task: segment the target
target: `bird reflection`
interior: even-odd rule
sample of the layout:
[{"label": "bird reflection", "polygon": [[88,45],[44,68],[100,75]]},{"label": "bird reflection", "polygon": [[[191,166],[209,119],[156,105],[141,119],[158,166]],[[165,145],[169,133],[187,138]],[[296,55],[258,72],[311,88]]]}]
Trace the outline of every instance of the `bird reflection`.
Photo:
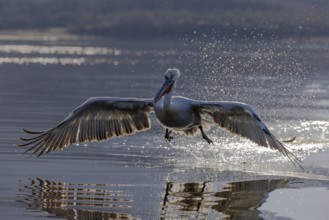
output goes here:
[{"label": "bird reflection", "polygon": [[77,219],[81,220],[126,219],[139,219],[125,213],[131,211],[132,195],[126,193],[121,189],[125,186],[114,184],[75,184],[38,179],[33,179],[30,184],[22,187],[17,196],[17,202],[22,203],[30,210],[41,210],[69,220]]},{"label": "bird reflection", "polygon": [[266,200],[268,193],[276,189],[288,187],[292,187],[291,184],[299,182],[295,179],[267,179],[265,180],[261,180],[238,182],[231,182],[224,185],[219,182],[211,182],[167,183],[166,191],[164,199],[162,214],[162,219],[229,219],[263,219],[259,216],[260,212],[256,209]]},{"label": "bird reflection", "polygon": [[[260,180],[233,182],[216,181],[175,183],[171,182],[166,184],[162,208],[161,219],[261,219],[260,213],[257,209],[267,200],[268,193],[276,189],[288,187],[293,187],[292,183],[299,183],[300,181],[296,179],[266,179]],[[58,217],[70,220],[76,219],[83,220],[126,219],[140,219],[130,213],[136,213],[137,203],[133,204],[133,197],[139,197],[145,195],[134,195],[128,192],[127,188],[130,185],[116,184],[77,184],[37,179],[32,179],[29,184],[21,187],[17,195],[17,202],[22,203],[29,211],[45,211]]]}]

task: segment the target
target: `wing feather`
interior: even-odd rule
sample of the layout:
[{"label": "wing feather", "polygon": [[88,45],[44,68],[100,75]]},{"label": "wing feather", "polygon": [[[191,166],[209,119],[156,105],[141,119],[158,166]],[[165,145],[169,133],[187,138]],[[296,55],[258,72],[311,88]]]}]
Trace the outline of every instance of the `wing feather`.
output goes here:
[{"label": "wing feather", "polygon": [[249,139],[259,145],[264,147],[268,147],[279,151],[283,154],[290,159],[295,166],[297,165],[303,169],[301,165],[300,166],[301,161],[295,156],[279,141],[271,133],[267,127],[258,116],[254,110],[248,105],[244,103],[234,102],[199,102],[197,106],[199,110],[200,114],[205,114],[211,116],[214,122],[223,128],[227,129],[233,133]]},{"label": "wing feather", "polygon": [[34,132],[23,129],[27,133],[35,136],[28,138],[22,138],[20,139],[26,143],[19,144],[19,146],[32,146],[23,153],[30,152],[40,155],[64,148],[75,143],[81,143],[91,141],[98,141],[110,139],[115,136],[122,136],[132,134],[139,131],[143,131],[149,129],[151,125],[150,124],[149,114],[153,109],[153,101],[150,99],[135,99],[113,98],[91,98],[74,110],[68,117],[55,127],[45,132]]}]

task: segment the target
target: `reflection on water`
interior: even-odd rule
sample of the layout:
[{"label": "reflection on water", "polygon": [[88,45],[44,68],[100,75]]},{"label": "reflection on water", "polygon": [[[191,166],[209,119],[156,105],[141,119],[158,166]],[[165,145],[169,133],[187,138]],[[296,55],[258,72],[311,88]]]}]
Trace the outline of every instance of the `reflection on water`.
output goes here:
[{"label": "reflection on water", "polygon": [[[257,209],[266,200],[268,193],[276,189],[288,187],[293,183],[297,183],[296,179],[267,179],[263,180],[258,180],[226,183],[217,181],[176,183],[170,182],[166,184],[162,207],[161,219],[207,219],[211,218],[238,219],[242,217],[245,219],[260,219],[260,213]],[[129,193],[124,189],[128,185],[116,184],[76,184],[37,179],[33,179],[29,184],[20,188],[17,197],[17,201],[25,206],[27,210],[34,211],[44,211],[61,218],[72,219],[139,219],[132,216],[133,202],[133,198],[140,196]]]},{"label": "reflection on water", "polygon": [[123,189],[124,185],[108,184],[75,184],[38,179],[32,179],[29,185],[26,185],[21,188],[17,196],[17,202],[22,203],[27,207],[25,208],[32,211],[41,210],[50,213],[62,218],[69,219],[89,220],[94,219],[139,219],[125,213],[130,211],[133,199],[131,194],[127,194]]},{"label": "reflection on water", "polygon": [[260,211],[256,210],[267,199],[268,193],[276,189],[287,187],[292,183],[296,183],[296,179],[267,179],[265,180],[259,180],[239,182],[230,182],[223,186],[218,184],[218,182],[212,182],[168,183],[166,188],[166,192],[164,200],[162,218],[165,219],[188,219],[192,218],[203,219],[219,219],[262,219],[259,217]]}]

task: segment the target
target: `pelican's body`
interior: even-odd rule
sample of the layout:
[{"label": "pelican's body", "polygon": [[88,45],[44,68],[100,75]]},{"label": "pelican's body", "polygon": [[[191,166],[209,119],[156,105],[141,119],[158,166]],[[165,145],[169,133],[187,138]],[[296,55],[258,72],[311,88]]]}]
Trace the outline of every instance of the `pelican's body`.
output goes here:
[{"label": "pelican's body", "polygon": [[172,131],[188,135],[194,135],[200,130],[203,139],[210,143],[214,143],[207,136],[204,131],[204,127],[208,127],[216,124],[234,133],[247,138],[261,146],[267,147],[278,150],[286,156],[295,164],[300,166],[299,161],[293,154],[284,147],[282,143],[275,138],[250,106],[244,103],[234,102],[215,102],[199,101],[179,96],[173,96],[176,82],[180,75],[179,69],[168,69],[164,75],[165,80],[153,99],[117,98],[108,97],[92,98],[88,100],[76,109],[62,122],[51,130],[43,132],[36,132],[24,131],[37,136],[30,138],[21,138],[22,140],[28,142],[20,146],[33,145],[28,151],[33,150],[33,154],[38,153],[38,156],[59,149],[66,147],[74,143],[79,143],[96,140],[97,141],[109,139],[116,136],[121,136],[141,131],[147,130],[151,127],[149,113],[154,112],[158,120],[166,129],[165,139],[169,141],[174,137],[170,136]]},{"label": "pelican's body", "polygon": [[200,125],[200,117],[193,109],[193,104],[194,100],[189,99],[182,97],[176,97],[176,96],[171,98],[170,103],[166,106],[162,100],[154,104],[154,109],[156,116],[162,125],[169,129],[183,131],[189,129],[191,126]]}]

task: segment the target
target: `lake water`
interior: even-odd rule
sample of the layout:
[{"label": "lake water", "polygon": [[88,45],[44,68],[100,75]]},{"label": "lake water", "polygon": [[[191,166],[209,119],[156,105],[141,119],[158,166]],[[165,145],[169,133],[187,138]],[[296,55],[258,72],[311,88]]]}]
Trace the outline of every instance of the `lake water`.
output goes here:
[{"label": "lake water", "polygon": [[[226,219],[327,219],[329,199],[329,42],[322,39],[298,41],[291,40],[270,42],[253,40],[238,42],[223,38],[213,39],[186,38],[173,42],[166,40],[136,41],[50,37],[42,38],[15,36],[0,36],[0,205],[1,219]],[[250,142],[218,128],[211,129],[208,136],[214,141],[215,145],[208,145],[200,136],[189,138],[177,135],[169,144],[164,139],[164,130],[152,115],[152,129],[146,132],[102,142],[76,145],[38,158],[23,153],[25,149],[15,146],[20,142],[18,137],[26,137],[22,129],[47,130],[61,121],[76,107],[90,97],[101,96],[152,98],[161,84],[165,70],[171,67],[178,67],[182,73],[175,93],[196,99],[241,101],[251,104],[280,141],[296,136],[296,140],[286,145],[303,163],[304,171],[296,168],[278,152],[261,148]]]}]

